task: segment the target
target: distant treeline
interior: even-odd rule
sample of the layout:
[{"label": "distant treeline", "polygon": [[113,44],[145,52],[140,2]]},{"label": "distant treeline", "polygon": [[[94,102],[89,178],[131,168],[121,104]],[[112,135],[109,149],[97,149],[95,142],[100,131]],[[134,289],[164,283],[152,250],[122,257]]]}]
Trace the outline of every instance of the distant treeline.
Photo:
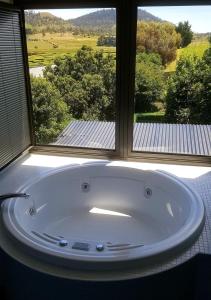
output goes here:
[{"label": "distant treeline", "polygon": [[193,40],[208,40],[211,35],[211,32],[206,32],[208,33],[194,33],[193,36]]}]

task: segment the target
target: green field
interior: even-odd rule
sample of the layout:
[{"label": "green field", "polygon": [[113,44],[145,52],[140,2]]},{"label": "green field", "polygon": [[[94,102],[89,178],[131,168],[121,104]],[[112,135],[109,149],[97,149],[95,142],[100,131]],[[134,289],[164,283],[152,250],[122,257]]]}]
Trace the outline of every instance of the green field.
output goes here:
[{"label": "green field", "polygon": [[194,55],[195,55],[199,57],[202,57],[204,52],[208,47],[209,45],[208,41],[204,40],[201,40],[197,41],[193,41],[191,44],[184,48],[180,49],[177,50],[177,56],[176,60],[171,63],[167,66],[165,71],[167,72],[171,72],[175,71],[177,59],[178,61],[181,56]]},{"label": "green field", "polygon": [[[44,66],[45,65],[52,64],[54,60],[57,56],[67,55],[71,55],[75,54],[78,49],[83,45],[89,46],[96,50],[103,49],[105,53],[116,53],[115,47],[100,47],[96,45],[97,43],[98,36],[89,36],[73,35],[70,33],[47,33],[43,36],[40,32],[39,34],[27,35],[27,43],[29,58],[29,66],[32,67]],[[175,71],[176,65],[177,60],[183,55],[191,55],[195,54],[197,56],[202,57],[203,53],[209,47],[208,41],[204,40],[196,40],[189,45],[185,48],[177,50],[177,59],[171,63],[166,67],[166,72],[171,72]]]},{"label": "green field", "polygon": [[97,42],[97,36],[75,36],[70,33],[53,33],[55,34],[46,33],[45,35],[39,34],[27,35],[27,45],[29,57],[29,66],[32,67],[44,66],[45,65],[52,64],[54,60],[57,56],[68,55],[73,55],[82,45],[86,45],[91,47],[96,50],[103,49],[107,53],[115,53],[116,51],[115,47],[102,47],[96,46]]}]

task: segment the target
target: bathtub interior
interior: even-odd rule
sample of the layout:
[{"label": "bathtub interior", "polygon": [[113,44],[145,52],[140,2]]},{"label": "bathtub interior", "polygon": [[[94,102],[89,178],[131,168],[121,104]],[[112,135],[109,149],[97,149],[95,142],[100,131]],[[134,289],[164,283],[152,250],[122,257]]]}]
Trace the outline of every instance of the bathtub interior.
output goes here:
[{"label": "bathtub interior", "polygon": [[[14,205],[14,215],[18,226],[30,235],[34,235],[55,243],[62,239],[74,241],[81,243],[81,251],[85,244],[106,244],[112,252],[117,244],[119,250],[123,245],[149,245],[164,240],[178,232],[187,222],[192,209],[189,193],[184,186],[167,176],[158,172],[146,171],[130,168],[102,165],[88,166],[66,169],[44,177],[27,187],[23,190],[31,195],[30,199],[18,199]],[[36,214],[29,214],[34,202]]]}]

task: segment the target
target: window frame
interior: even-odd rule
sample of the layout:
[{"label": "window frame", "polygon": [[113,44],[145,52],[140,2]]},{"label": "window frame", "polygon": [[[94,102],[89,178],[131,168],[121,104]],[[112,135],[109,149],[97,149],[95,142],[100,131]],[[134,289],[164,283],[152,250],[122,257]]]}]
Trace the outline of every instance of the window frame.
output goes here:
[{"label": "window frame", "polygon": [[[133,73],[133,84],[132,91],[130,95],[131,102],[129,107],[128,118],[128,158],[131,160],[153,162],[171,163],[178,164],[183,164],[188,165],[186,164],[203,165],[211,165],[211,156],[199,155],[182,154],[168,153],[157,152],[143,151],[133,151],[133,128],[134,122],[133,124],[134,110],[134,96],[135,76],[136,62],[134,56],[133,65],[131,66]],[[133,55],[136,56],[136,45],[137,23],[137,14],[138,8],[148,6],[158,6],[162,7],[169,6],[186,6],[190,5],[194,6],[198,5],[202,6],[207,4],[211,5],[211,2],[206,0],[201,2],[196,0],[187,0],[183,1],[179,0],[174,0],[170,3],[166,0],[145,0],[141,1],[136,1],[136,18],[134,18],[135,24],[133,24],[133,33],[132,37],[133,41],[133,46],[135,49]]]},{"label": "window frame", "polygon": [[[64,8],[68,9],[75,8],[106,8],[108,7],[115,8],[117,17],[116,25],[117,29],[116,68],[116,121],[115,134],[116,150],[109,150],[85,148],[78,148],[69,146],[37,145],[35,143],[33,128],[32,107],[32,103],[30,83],[30,78],[28,64],[28,55],[25,59],[26,66],[25,66],[27,85],[28,85],[29,105],[31,128],[32,143],[33,147],[30,149],[33,153],[76,156],[95,158],[118,159],[122,160],[141,161],[164,163],[191,165],[211,165],[211,156],[190,155],[153,152],[137,152],[133,151],[133,124],[134,102],[135,75],[136,41],[137,17],[137,8],[143,6],[170,6],[201,5],[211,5],[210,1],[206,0],[201,1],[197,0],[187,0],[183,1],[179,0],[174,0],[170,3],[166,0],[145,0],[141,1],[131,0],[111,0],[99,1],[95,0],[89,1],[78,0],[66,1],[54,1],[54,3],[48,0],[43,1],[39,0],[35,4],[33,0],[15,0],[14,3],[21,9],[22,19],[24,22],[24,9],[43,9]],[[25,27],[23,23],[22,30],[24,45],[24,52],[27,53]]]},{"label": "window frame", "polygon": [[[113,157],[120,157],[120,140],[119,138],[121,129],[120,126],[120,118],[119,113],[120,103],[119,99],[120,99],[119,93],[120,94],[119,88],[120,76],[117,74],[120,74],[120,63],[118,57],[120,57],[119,52],[120,47],[119,42],[118,26],[117,25],[116,33],[117,37],[116,56],[117,57],[116,62],[116,98],[115,105],[116,109],[115,130],[115,149],[108,150],[106,149],[100,149],[80,147],[69,146],[49,145],[36,144],[35,134],[33,127],[33,115],[32,118],[32,130],[33,150],[46,151],[53,152],[62,151],[62,152],[80,155],[99,155],[102,157],[112,158]],[[63,7],[67,9],[76,8],[107,8],[107,7],[116,9],[117,19],[118,17],[118,8],[116,5],[115,1],[105,1],[105,3],[99,5],[98,2],[93,2],[93,4],[88,5],[84,5],[84,1],[79,1],[77,3]],[[24,51],[27,55],[26,56],[26,64],[27,84],[29,91],[30,107],[31,115],[33,114],[32,103],[32,98],[30,80],[29,67],[27,46],[26,42],[25,25],[25,21],[22,32],[24,37]],[[62,7],[59,5],[47,5],[49,6],[43,6],[47,9],[60,8]],[[22,13],[22,17],[23,21],[25,20],[24,15],[24,9],[30,9],[29,7],[21,9]],[[38,8],[36,5],[36,9],[43,9],[42,4]]]}]

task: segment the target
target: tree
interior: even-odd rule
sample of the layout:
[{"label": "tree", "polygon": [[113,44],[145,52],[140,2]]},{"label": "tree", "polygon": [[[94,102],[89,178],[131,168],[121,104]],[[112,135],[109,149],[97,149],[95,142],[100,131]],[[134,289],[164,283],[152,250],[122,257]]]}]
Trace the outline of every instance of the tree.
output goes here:
[{"label": "tree", "polygon": [[211,78],[211,63],[207,64],[207,60],[208,50],[202,59],[194,56],[184,57],[179,60],[177,64],[176,71],[172,78],[169,80],[166,99],[166,117],[167,121],[177,123],[207,124],[211,124],[211,84],[210,86]]},{"label": "tree", "polygon": [[181,35],[181,39],[180,46],[183,48],[187,46],[191,43],[193,36],[193,32],[191,30],[191,26],[188,21],[184,21],[186,22],[179,22],[179,23],[176,27],[176,31]]},{"label": "tree", "polygon": [[63,100],[59,92],[50,82],[45,79],[32,77],[31,80],[32,98],[34,121],[34,125],[36,140],[37,143],[42,144],[53,142],[56,137],[58,136],[61,131],[67,124],[70,119],[70,115],[68,113],[68,109],[66,104]]},{"label": "tree", "polygon": [[150,112],[156,110],[155,104],[154,106],[155,101],[163,100],[165,83],[164,78],[164,70],[162,65],[160,56],[157,54],[153,54],[139,53],[137,56],[136,71],[135,94],[135,113],[146,112]]},{"label": "tree", "polygon": [[110,36],[112,35],[105,36],[107,35],[103,35],[99,36],[99,37],[97,41],[97,46],[103,46],[112,47],[116,47],[116,36]]},{"label": "tree", "polygon": [[78,50],[74,56],[68,56],[57,58],[54,62],[54,66],[46,68],[44,75],[46,79],[50,81],[57,89],[67,104],[70,112],[73,117],[77,119],[90,120],[102,120],[113,121],[115,116],[115,104],[116,82],[116,70],[114,57],[110,54],[105,55],[103,51],[94,51],[90,48],[86,46],[82,46],[82,48]]},{"label": "tree", "polygon": [[205,50],[203,57],[203,58],[207,64],[211,66],[211,36],[208,37],[209,46],[207,50]]},{"label": "tree", "polygon": [[155,53],[159,54],[161,58],[163,66],[170,62],[175,60],[177,48],[179,47],[181,38],[179,33],[176,33],[175,26],[169,23],[165,22],[144,22],[142,21],[137,24],[137,52]]}]

